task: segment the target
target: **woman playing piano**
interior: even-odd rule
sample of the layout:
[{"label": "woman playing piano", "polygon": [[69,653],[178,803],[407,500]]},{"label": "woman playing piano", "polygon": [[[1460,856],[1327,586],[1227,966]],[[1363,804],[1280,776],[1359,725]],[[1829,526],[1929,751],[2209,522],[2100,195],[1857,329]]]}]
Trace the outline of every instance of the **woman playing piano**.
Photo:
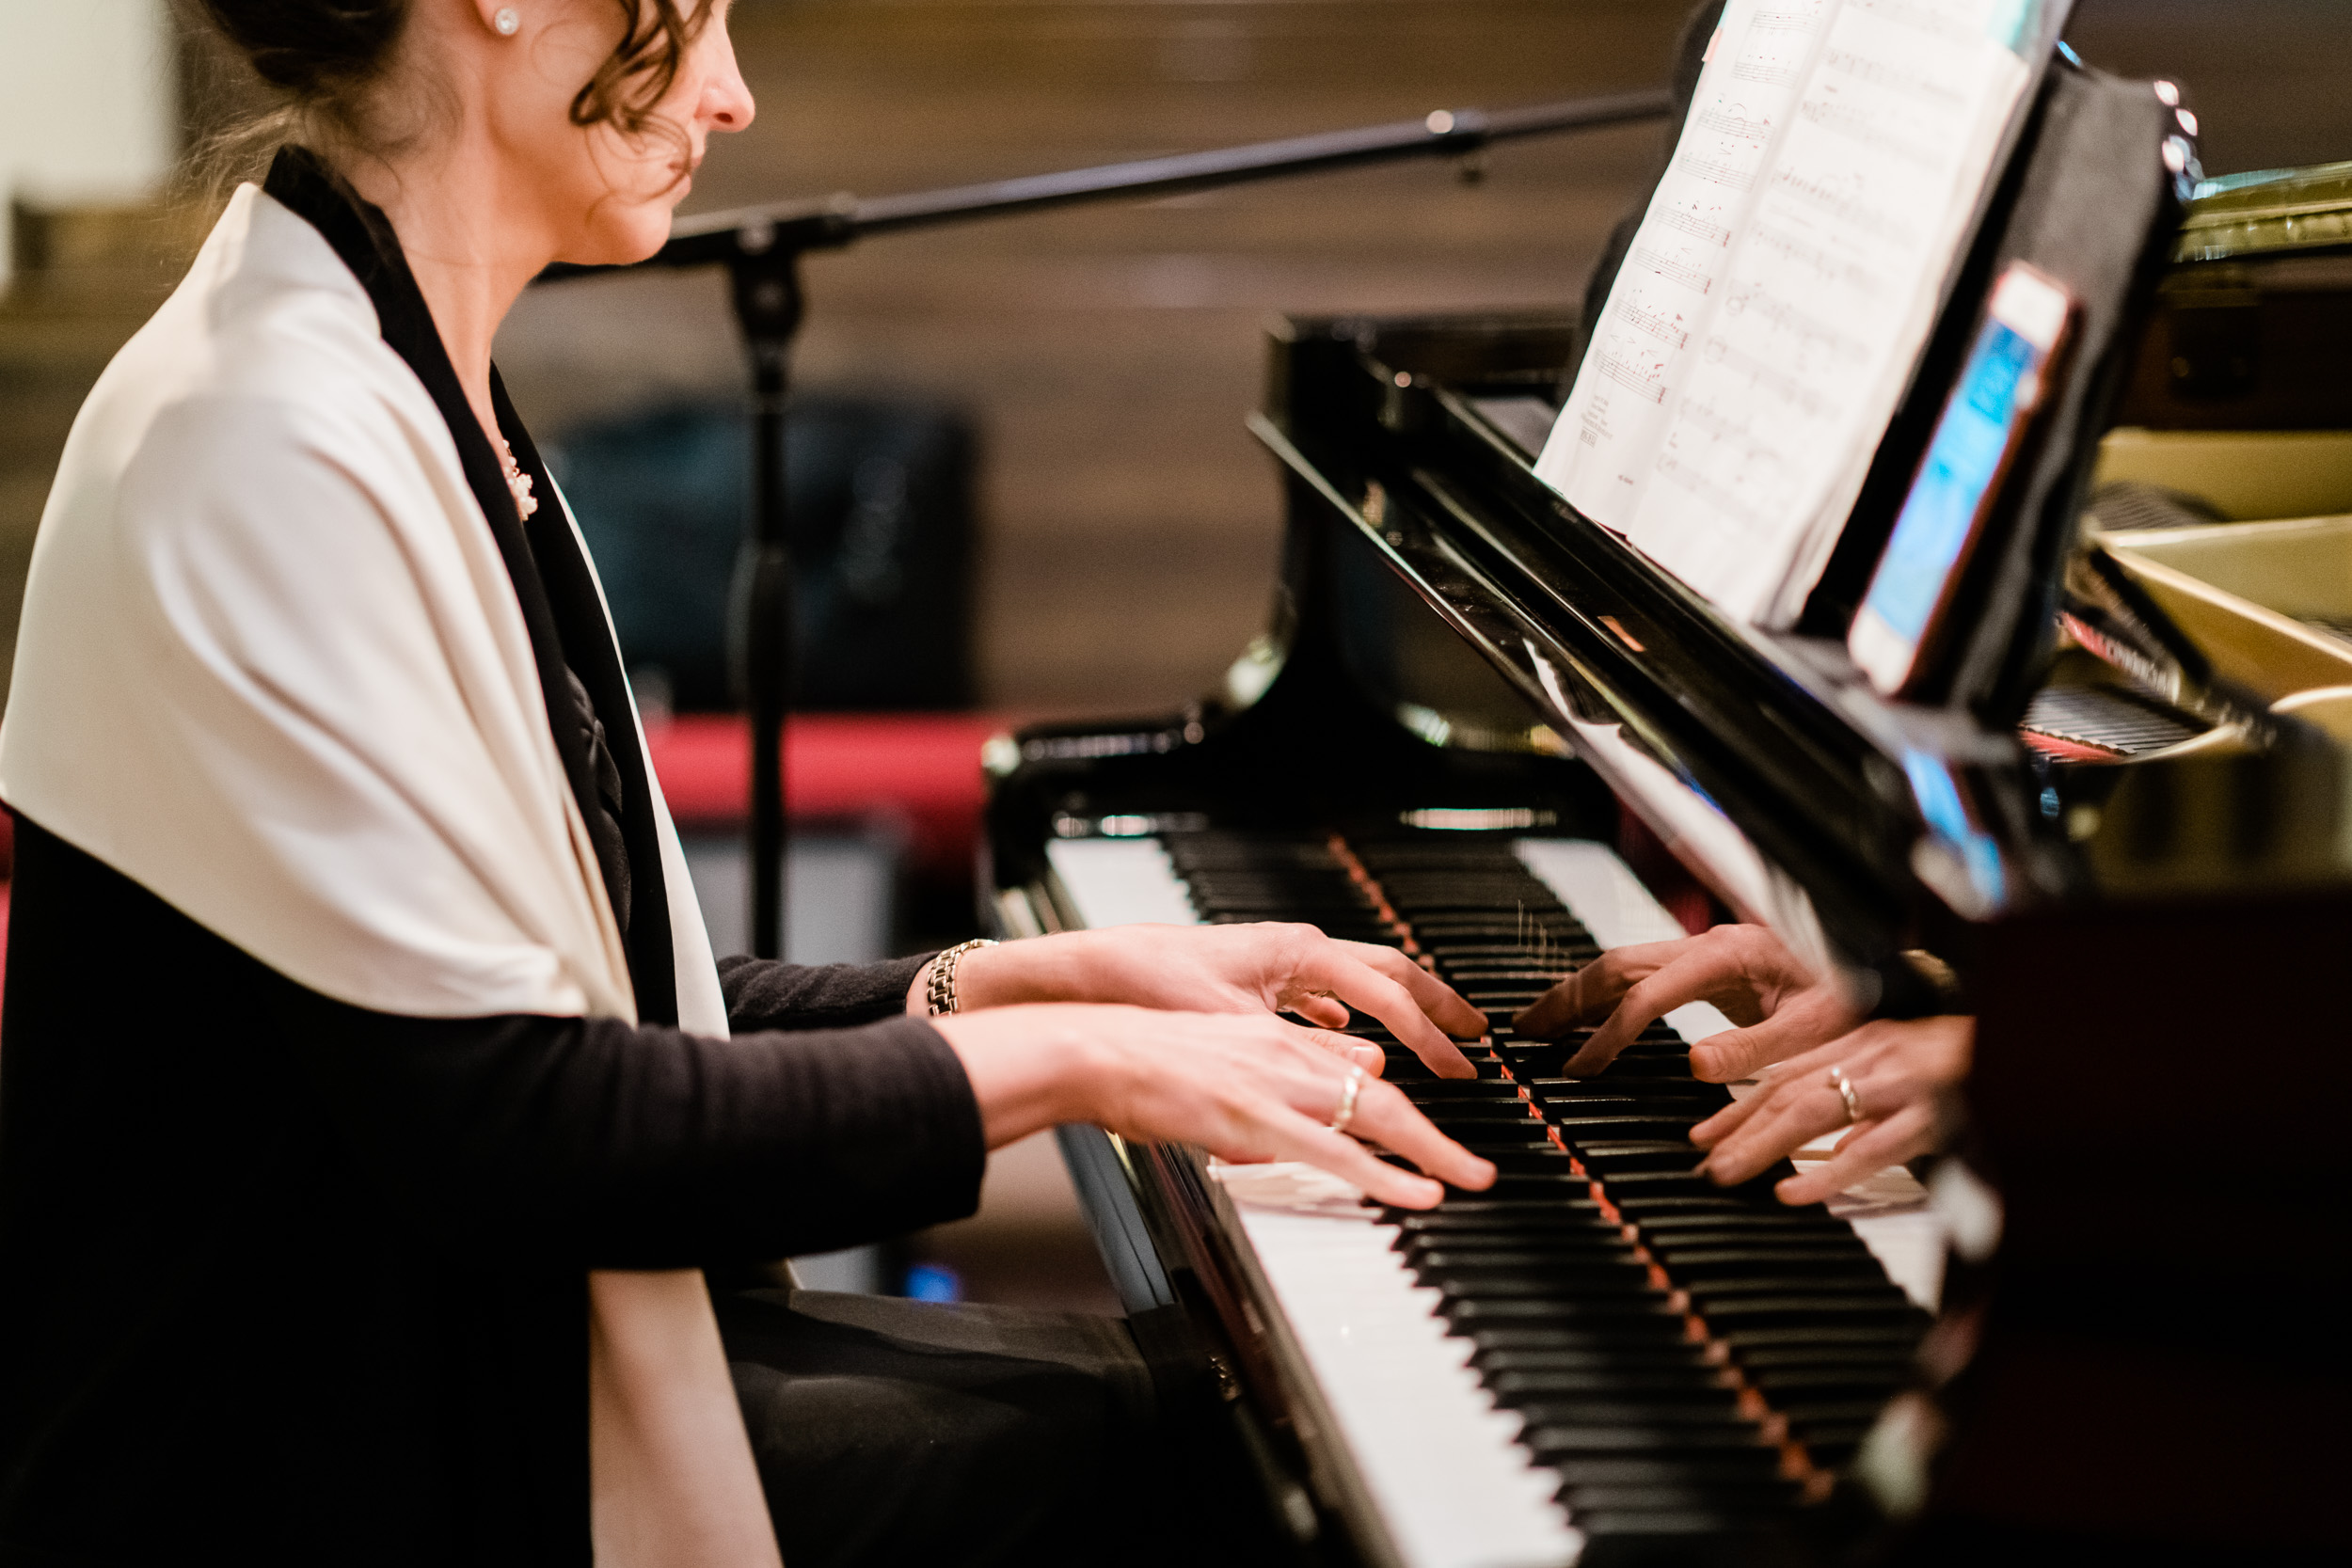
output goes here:
[{"label": "woman playing piano", "polygon": [[1311,1160],[1405,1206],[1435,1202],[1438,1183],[1373,1158],[1345,1127],[1465,1187],[1492,1176],[1366,1070],[1379,1053],[1313,1028],[1371,1012],[1440,1069],[1469,1070],[1441,1031],[1478,1032],[1481,1016],[1399,956],[1291,927],[1128,930],[830,971],[710,958],[588,560],[489,359],[500,317],[547,263],[629,261],[657,248],[711,135],[752,119],[718,0],[205,0],[212,20],[285,95],[284,141],[264,184],[241,187],[182,286],[101,378],[73,430],[40,533],[0,752],[0,792],[19,816],[0,1145],[0,1560],[153,1563],[217,1550],[246,1563],[722,1564],[1063,1560],[1120,1523],[1128,1556],[1186,1539],[1154,1441],[1152,1373],[1122,1323],[839,1297],[711,1293],[700,1270],[852,1245],[972,1212],[987,1148],[1067,1119],[1201,1144],[1232,1160]]}]

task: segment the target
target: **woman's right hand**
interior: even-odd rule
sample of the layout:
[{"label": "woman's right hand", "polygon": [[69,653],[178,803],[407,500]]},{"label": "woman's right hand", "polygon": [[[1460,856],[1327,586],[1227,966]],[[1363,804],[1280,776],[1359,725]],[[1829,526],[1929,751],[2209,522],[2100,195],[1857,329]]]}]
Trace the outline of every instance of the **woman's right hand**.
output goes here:
[{"label": "woman's right hand", "polygon": [[[1302,1160],[1354,1183],[1376,1201],[1412,1208],[1431,1208],[1444,1196],[1438,1180],[1474,1191],[1491,1185],[1495,1168],[1443,1134],[1378,1073],[1384,1058],[1376,1047],[1266,1015],[1186,1013],[1121,1006],[1053,1004],[989,1008],[931,1021],[964,1065],[978,1102],[989,1147],[997,1148],[1049,1126],[1085,1121],[1138,1140],[1192,1143],[1234,1164]],[[1329,1126],[1343,1102],[1352,1069],[1363,1072],[1346,1132]],[[1377,1159],[1359,1137],[1408,1159],[1428,1176],[1418,1176]]]}]

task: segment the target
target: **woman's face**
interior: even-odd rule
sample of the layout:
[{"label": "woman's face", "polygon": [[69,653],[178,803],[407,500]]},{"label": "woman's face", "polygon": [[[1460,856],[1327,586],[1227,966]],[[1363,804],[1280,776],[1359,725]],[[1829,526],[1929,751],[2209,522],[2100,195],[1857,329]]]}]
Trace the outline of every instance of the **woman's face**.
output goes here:
[{"label": "woman's face", "polygon": [[[614,0],[472,0],[492,26],[501,7],[511,5],[520,24],[513,38],[499,38],[487,55],[495,73],[482,98],[494,148],[557,248],[556,259],[580,263],[623,263],[649,257],[669,236],[673,210],[687,196],[712,133],[741,130],[751,122],[755,108],[737,65],[727,26],[732,0],[712,0],[707,19],[682,56],[675,79],[644,132],[632,135],[608,121],[582,128],[569,119],[574,98],[610,56],[623,35],[623,16]],[[680,9],[691,15],[692,0],[680,0]]]}]

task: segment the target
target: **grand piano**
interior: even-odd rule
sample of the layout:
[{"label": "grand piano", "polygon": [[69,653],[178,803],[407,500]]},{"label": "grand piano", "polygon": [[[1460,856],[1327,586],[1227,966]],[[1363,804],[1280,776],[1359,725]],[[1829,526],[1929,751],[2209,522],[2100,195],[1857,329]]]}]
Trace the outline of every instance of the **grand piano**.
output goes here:
[{"label": "grand piano", "polygon": [[[1005,937],[1137,921],[1299,919],[1417,956],[1490,1015],[1474,1083],[1438,1082],[1367,1020],[1395,1079],[1438,1124],[1501,1166],[1499,1185],[1420,1215],[1371,1208],[1307,1170],[1220,1167],[1197,1151],[1065,1129],[1063,1149],[1126,1307],[1207,1368],[1302,1561],[1454,1568],[1619,1562],[1959,1561],[2026,1548],[2288,1557],[2344,1540],[2323,1459],[2349,1392],[2326,1310],[2346,1254],[2317,1161],[2347,1077],[2331,988],[2352,921],[2339,846],[2344,789],[2336,752],[2290,727],[2249,743],[2106,748],[2099,764],[2020,735],[2064,690],[2048,629],[2113,376],[2083,392],[2074,471],[2054,464],[2056,531],[2042,541],[1971,698],[1920,705],[1880,698],[1845,657],[1836,562],[1805,622],[1786,635],[1738,623],[1561,501],[1532,472],[1580,326],[1563,316],[1290,320],[1271,336],[1264,407],[1251,421],[1287,488],[1288,531],[1269,623],[1209,697],[1147,721],[1031,728],[992,743],[988,839],[993,906]],[[1693,1177],[1686,1131],[1727,1092],[1690,1078],[1687,1044],[1725,1022],[1704,1006],[1672,1014],[1597,1079],[1561,1077],[1569,1046],[1516,1039],[1510,1014],[1599,950],[1681,933],[1669,903],[1765,923],[1895,1017],[1963,1007],[1979,1016],[1978,1062],[1952,1156],[1809,1211]],[[2110,324],[2120,364],[2155,274],[2148,270]]]}]

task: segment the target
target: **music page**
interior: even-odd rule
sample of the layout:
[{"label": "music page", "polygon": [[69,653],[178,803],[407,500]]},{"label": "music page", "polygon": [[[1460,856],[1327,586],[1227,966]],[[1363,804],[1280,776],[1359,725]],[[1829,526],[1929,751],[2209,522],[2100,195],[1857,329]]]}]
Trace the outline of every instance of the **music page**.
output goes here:
[{"label": "music page", "polygon": [[1630,525],[1665,428],[1671,395],[1679,387],[1699,330],[1718,293],[1732,248],[1837,0],[1729,0],[1710,45],[1681,136],[1597,322],[1575,388],[1539,458],[1536,473],[1588,516],[1621,532]]},{"label": "music page", "polygon": [[[1661,357],[1656,409],[1624,417],[1627,356],[1602,357],[1604,332],[1626,343],[1654,318],[1661,273],[1626,268],[1537,471],[1591,517],[1623,531],[1645,553],[1736,616],[1775,626],[1791,621],[1845,519],[1921,348],[2010,116],[2032,75],[2014,49],[2020,33],[2033,38],[2031,0],[1830,0],[1803,70],[1802,84],[1762,150],[1752,191],[1672,361]],[[1696,103],[1676,161],[1705,134]],[[1664,224],[1654,201],[1632,254]],[[1767,8],[1752,7],[1749,36]]]}]

